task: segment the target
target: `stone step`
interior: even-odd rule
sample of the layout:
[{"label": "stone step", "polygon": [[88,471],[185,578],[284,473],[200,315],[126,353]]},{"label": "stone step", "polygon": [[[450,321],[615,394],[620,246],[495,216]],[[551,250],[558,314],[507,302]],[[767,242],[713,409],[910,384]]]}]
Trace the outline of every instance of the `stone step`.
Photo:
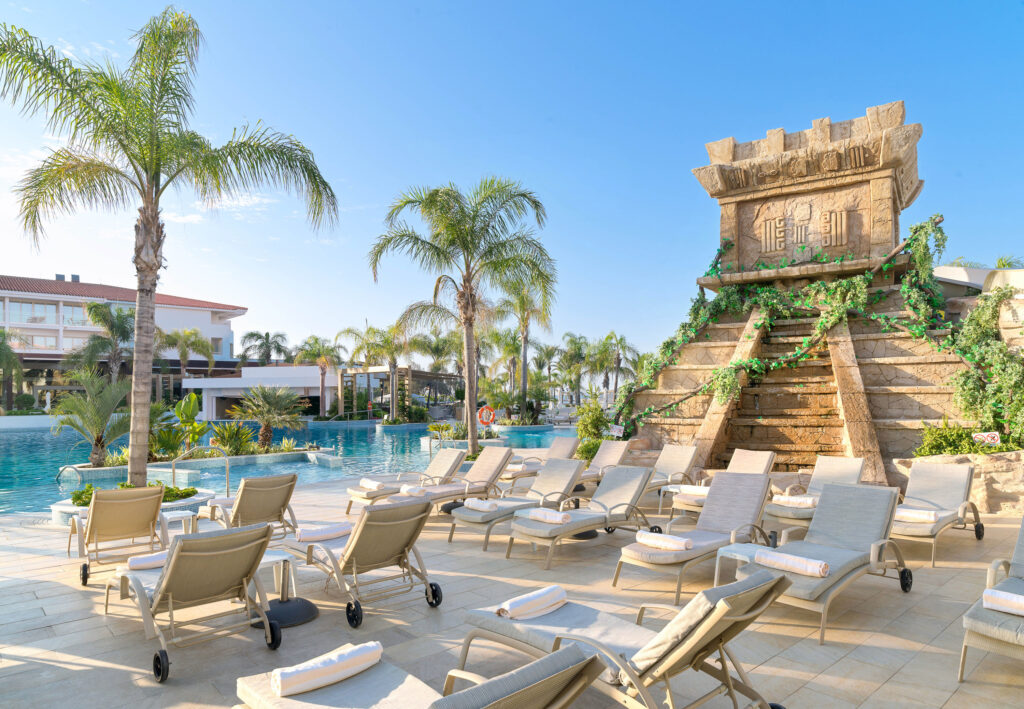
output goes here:
[{"label": "stone step", "polygon": [[688,418],[666,417],[658,417],[656,418],[650,418],[645,421],[645,425],[657,424],[676,425],[689,425],[698,426],[703,423],[704,419],[702,418]]},{"label": "stone step", "polygon": [[[879,332],[855,334],[851,336],[854,341],[866,341],[898,338],[901,339],[919,339],[910,334],[897,331],[890,331],[888,332]],[[927,334],[933,337],[938,337],[946,334],[950,331],[946,330],[931,329],[927,331]]]},{"label": "stone step", "polygon": [[750,418],[768,420],[779,418],[786,418],[795,416],[820,417],[827,417],[838,416],[838,408],[812,407],[803,407],[799,409],[799,413],[793,413],[797,409],[789,408],[773,408],[745,409],[739,409],[735,412],[739,418]]},{"label": "stone step", "polygon": [[717,369],[723,365],[715,364],[673,364],[664,366],[661,372],[672,371],[711,371]]},{"label": "stone step", "polygon": [[[774,335],[770,334],[768,337],[769,342],[766,344],[802,344],[805,338],[800,336],[792,335]],[[826,349],[827,349],[827,345],[824,341],[817,346]]]},{"label": "stone step", "polygon": [[896,365],[919,364],[941,364],[946,363],[961,364],[960,358],[954,355],[931,354],[929,355],[867,358],[859,359],[858,364],[863,365],[871,364],[878,365]]},{"label": "stone step", "polygon": [[778,454],[789,453],[803,453],[829,455],[842,455],[846,448],[841,444],[789,444],[755,441],[743,441],[736,443],[731,442],[725,447],[729,454],[737,448],[760,451],[774,451]]},{"label": "stone step", "polygon": [[827,375],[816,375],[794,376],[781,370],[777,370],[770,373],[762,380],[759,386],[774,385],[794,386],[805,383],[809,385],[814,384],[834,384],[834,378],[831,374]]},{"label": "stone step", "polygon": [[818,416],[806,415],[802,413],[789,416],[738,416],[730,419],[730,424],[736,426],[793,427],[843,427],[843,422],[836,416]]},{"label": "stone step", "polygon": [[952,395],[955,391],[955,386],[934,385],[929,386],[865,386],[864,390],[866,394],[886,395],[929,394],[948,394]]},{"label": "stone step", "polygon": [[746,322],[737,322],[733,323],[711,323],[705,328],[711,330],[722,329],[731,329],[742,330],[745,326]]},{"label": "stone step", "polygon": [[939,427],[943,425],[943,420],[947,421],[949,425],[957,425],[967,427],[973,427],[977,425],[977,421],[963,419],[943,418],[929,419],[888,419],[876,418],[872,421],[876,428],[908,430],[923,430],[927,424],[928,427]]},{"label": "stone step", "polygon": [[836,386],[831,377],[829,383],[787,384],[772,383],[763,381],[743,387],[743,393],[762,394],[827,394],[836,392]]}]

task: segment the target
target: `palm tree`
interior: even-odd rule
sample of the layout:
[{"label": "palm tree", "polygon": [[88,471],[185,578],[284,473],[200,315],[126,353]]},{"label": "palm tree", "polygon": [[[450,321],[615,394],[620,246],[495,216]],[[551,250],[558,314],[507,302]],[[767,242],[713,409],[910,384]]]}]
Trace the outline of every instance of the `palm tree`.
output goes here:
[{"label": "palm tree", "polygon": [[[534,351],[534,355],[532,359],[532,364],[537,371],[546,371],[547,378],[549,385],[553,381],[552,376],[552,370],[561,352],[561,348],[556,345],[551,345],[539,343],[533,343]],[[549,397],[552,392],[549,391]]]},{"label": "palm tree", "polygon": [[92,366],[100,359],[105,358],[108,365],[110,381],[116,381],[120,376],[126,353],[130,353],[130,344],[134,333],[135,323],[134,309],[114,308],[110,303],[86,303],[84,307],[86,315],[93,324],[103,329],[103,334],[92,334],[83,346],[69,357],[73,366]]},{"label": "palm tree", "polygon": [[994,267],[997,269],[1019,269],[1024,268],[1024,258],[1018,256],[1008,255],[997,257]]},{"label": "palm tree", "polygon": [[241,342],[244,354],[247,358],[259,361],[262,365],[267,366],[275,356],[284,359],[290,354],[285,333],[281,332],[269,332],[249,331],[243,335]]},{"label": "palm tree", "polygon": [[638,350],[629,343],[624,336],[619,335],[612,331],[606,337],[606,341],[610,347],[612,352],[612,363],[611,370],[614,376],[613,396],[612,401],[617,401],[617,396],[620,375],[626,375],[629,371],[628,363],[630,359],[638,354]]},{"label": "palm tree", "polygon": [[274,427],[292,430],[302,428],[302,422],[298,415],[308,403],[289,388],[258,385],[249,390],[236,406],[228,410],[228,415],[235,420],[255,420],[260,426],[257,443],[259,447],[265,450],[271,446]]},{"label": "palm tree", "polygon": [[516,388],[516,374],[518,367],[521,350],[517,330],[509,328],[501,329],[496,328],[485,331],[480,340],[487,342],[496,355],[496,359],[492,364],[488,375],[496,379],[503,366],[507,374],[507,391],[512,394]]},{"label": "palm tree", "polygon": [[129,431],[130,420],[128,412],[118,411],[131,388],[131,382],[127,380],[110,381],[90,368],[69,373],[68,377],[84,388],[84,392],[69,392],[60,397],[52,410],[57,419],[53,431],[56,436],[66,427],[73,429],[91,443],[90,464],[94,467],[102,467],[105,463],[107,448],[111,443]]},{"label": "palm tree", "polygon": [[137,210],[133,255],[137,279],[129,466],[130,482],[145,486],[149,431],[148,427],[155,340],[154,306],[157,282],[164,263],[163,248],[166,234],[161,217],[161,199],[170,187],[190,187],[201,199],[212,202],[268,185],[293,190],[306,200],[308,219],[315,225],[337,219],[336,198],[309,149],[291,135],[275,132],[259,123],[235,130],[227,143],[217,148],[189,126],[194,107],[193,84],[202,36],[192,16],[169,7],[133,35],[137,48],[122,70],[109,62],[78,65],[20,28],[0,24],[0,94],[29,115],[43,113],[48,119],[47,130],[67,141],[26,174],[17,189],[23,227],[35,242],[42,238],[45,219],[83,207]]},{"label": "palm tree", "polygon": [[[449,364],[455,361],[459,348],[459,340],[456,334],[450,331],[442,333],[439,327],[434,326],[427,334],[415,335],[408,340],[411,351],[422,354],[431,359],[428,365],[429,371],[436,373],[445,372]],[[432,381],[427,395],[433,394],[435,404],[437,397],[437,391]]]},{"label": "palm tree", "polygon": [[512,317],[518,330],[520,345],[520,415],[525,418],[527,401],[529,358],[528,351],[531,323],[546,331],[550,331],[551,299],[543,297],[538,298],[531,288],[510,288],[496,306],[496,313],[499,319]]},{"label": "palm tree", "polygon": [[326,375],[329,367],[338,367],[341,363],[345,352],[345,348],[322,337],[311,335],[297,347],[293,361],[295,365],[307,363],[314,364],[318,367],[320,378],[319,382],[320,412],[321,417],[326,416],[327,409],[326,402]]},{"label": "palm tree", "polygon": [[559,371],[569,377],[567,384],[573,394],[573,403],[578,406],[581,401],[581,392],[582,378],[585,368],[588,342],[585,336],[568,332],[563,335],[564,348],[559,360]]},{"label": "palm tree", "polygon": [[389,418],[394,421],[397,416],[397,374],[398,358],[409,355],[413,351],[406,322],[401,319],[386,328],[379,328],[368,325],[363,331],[353,328],[347,328],[337,333],[336,340],[343,337],[353,338],[355,345],[352,352],[353,359],[364,359],[367,363],[380,362],[386,363],[389,369]]},{"label": "palm tree", "polygon": [[[12,339],[10,335],[4,328],[0,328],[0,385],[9,379],[20,387],[22,381],[23,373],[22,364],[11,343]],[[6,404],[8,408],[12,406],[13,401],[7,401]]]},{"label": "palm tree", "polygon": [[176,350],[180,364],[180,372],[183,379],[187,374],[188,363],[192,354],[196,354],[206,359],[208,363],[208,372],[213,370],[215,362],[215,353],[210,339],[204,337],[198,329],[192,328],[183,330],[173,330],[162,334],[159,338],[159,349],[171,349]]},{"label": "palm tree", "polygon": [[[424,270],[437,275],[432,298],[415,304],[406,312],[412,319],[438,323],[455,317],[464,334],[464,360],[466,371],[465,403],[470,454],[479,452],[476,419],[473,414],[477,400],[476,381],[476,345],[475,330],[479,306],[486,287],[501,284],[533,285],[548,298],[553,295],[557,269],[553,260],[531,229],[521,224],[532,213],[538,226],[542,227],[546,217],[544,206],[533,192],[522,187],[518,182],[497,178],[486,178],[464,195],[453,183],[435,188],[414,188],[399,196],[390,209],[387,218],[388,231],[378,239],[370,251],[369,261],[376,280],[383,256],[395,252],[408,254]],[[429,229],[427,236],[422,236],[399,218],[406,210],[417,213]]]}]

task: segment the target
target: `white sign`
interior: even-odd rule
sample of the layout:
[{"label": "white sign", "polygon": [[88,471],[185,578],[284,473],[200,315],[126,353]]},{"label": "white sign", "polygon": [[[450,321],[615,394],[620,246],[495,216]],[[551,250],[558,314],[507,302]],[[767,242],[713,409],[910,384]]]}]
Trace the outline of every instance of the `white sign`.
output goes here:
[{"label": "white sign", "polygon": [[624,428],[622,425],[618,425],[612,424],[609,428],[609,432],[614,436],[620,437],[624,435]]},{"label": "white sign", "polygon": [[999,445],[1001,442],[1001,438],[999,432],[985,432],[981,433],[975,433],[972,437],[974,441],[980,443],[991,446]]}]

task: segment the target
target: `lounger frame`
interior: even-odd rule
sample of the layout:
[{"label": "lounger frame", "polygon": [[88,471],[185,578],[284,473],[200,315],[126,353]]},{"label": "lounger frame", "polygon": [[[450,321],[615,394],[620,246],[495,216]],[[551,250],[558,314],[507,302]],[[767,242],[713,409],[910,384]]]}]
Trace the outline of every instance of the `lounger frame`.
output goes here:
[{"label": "lounger frame", "polygon": [[[980,530],[984,530],[976,504],[969,499],[974,480],[973,473],[973,466],[971,466],[971,475],[968,482],[965,500],[959,506],[957,512],[957,518],[944,525],[931,536],[891,533],[889,538],[905,541],[927,543],[931,545],[930,566],[934,569],[936,560],[938,538],[944,533],[950,530],[968,530],[968,513],[972,514],[973,520],[970,524],[977,538]],[[905,498],[905,492],[901,491],[899,497],[899,502],[903,502]]]},{"label": "lounger frame", "polygon": [[[992,652],[1018,660],[1024,660],[1024,644],[1009,643],[975,631],[965,629],[965,631],[958,671],[958,682],[963,683],[964,677],[968,646],[987,652]],[[995,587],[997,582],[997,576],[1000,571],[1008,577],[1011,566],[1011,561],[1007,559],[997,559],[992,561],[987,572],[986,589]]]},{"label": "lounger frame", "polygon": [[[163,485],[152,487],[94,491],[87,518],[83,520],[78,514],[72,516],[67,549],[69,557],[72,536],[77,537],[78,556],[85,559],[81,570],[82,584],[85,585],[95,566],[112,566],[123,562],[130,556],[165,549],[168,542],[166,523],[160,513],[163,495]],[[153,516],[140,521],[136,527],[126,529],[127,522],[122,514],[111,520],[101,519],[106,515],[115,515],[111,510],[123,507],[140,516],[147,506],[153,506]],[[111,526],[125,528],[120,532],[110,533],[96,527]]]},{"label": "lounger frame", "polygon": [[[749,473],[769,475],[774,465],[775,453],[770,451],[750,451],[743,449],[735,449],[727,469],[723,472],[732,472],[747,473],[751,471],[743,470],[733,470],[734,463],[742,464],[742,458],[747,454],[758,456],[765,454],[760,473]],[[672,510],[680,510],[683,514],[669,522],[669,526],[679,519],[691,517],[693,513],[699,514],[703,506],[688,504],[681,501],[677,504],[673,498]],[[688,477],[687,484],[693,484],[703,486],[708,485],[713,475],[705,475],[701,477],[697,474]],[[737,460],[737,453],[741,453],[739,462]]]}]

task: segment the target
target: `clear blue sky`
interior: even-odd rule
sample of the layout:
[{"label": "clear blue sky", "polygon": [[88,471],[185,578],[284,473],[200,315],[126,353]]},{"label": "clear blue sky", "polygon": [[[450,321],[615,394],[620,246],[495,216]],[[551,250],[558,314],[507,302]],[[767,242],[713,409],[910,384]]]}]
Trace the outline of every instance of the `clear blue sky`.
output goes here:
[{"label": "clear blue sky", "polygon": [[[902,218],[903,229],[935,212],[945,213],[951,255],[989,261],[1004,253],[1024,254],[1019,206],[1024,192],[1022,3],[859,3],[849,11],[823,3],[459,2],[193,2],[177,5],[195,15],[207,39],[198,73],[196,129],[223,142],[233,126],[257,120],[297,136],[313,150],[343,207],[335,230],[314,233],[303,220],[301,204],[286,195],[266,191],[211,214],[185,193],[165,205],[169,235],[162,291],[241,304],[250,309],[235,329],[285,330],[293,342],[311,333],[331,335],[344,326],[390,323],[410,301],[429,296],[431,281],[399,256],[385,262],[379,284],[372,283],[365,254],[380,230],[386,206],[409,185],[469,184],[490,173],[515,178],[539,193],[550,215],[542,237],[559,263],[560,279],[552,340],[568,329],[595,337],[616,329],[644,349],[654,348],[680,321],[718,241],[718,209],[689,171],[708,161],[703,143],[732,135],[742,141],[762,137],[767,129],[803,130],[823,115],[838,121],[862,115],[865,107],[904,98],[908,120],[925,126],[919,149],[924,191]],[[56,220],[38,253],[20,233],[10,188],[51,142],[42,124],[0,104],[0,273],[50,277],[56,272],[81,274],[83,279],[132,286],[132,214],[86,214]],[[165,6],[162,2],[2,1],[0,20],[21,26],[80,58],[124,60],[131,50],[130,33]]]}]

